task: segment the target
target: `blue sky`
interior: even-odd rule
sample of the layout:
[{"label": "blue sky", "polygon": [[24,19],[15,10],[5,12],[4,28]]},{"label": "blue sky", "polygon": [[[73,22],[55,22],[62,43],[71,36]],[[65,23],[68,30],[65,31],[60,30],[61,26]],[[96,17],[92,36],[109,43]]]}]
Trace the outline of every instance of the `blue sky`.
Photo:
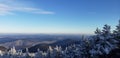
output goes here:
[{"label": "blue sky", "polygon": [[93,34],[95,29],[98,27],[102,29],[102,28],[104,24],[108,24],[112,26],[112,30],[113,29],[116,27],[114,26],[118,24],[117,22],[120,18],[120,0],[0,0],[0,33],[70,33],[68,34],[72,33],[77,34],[79,33],[84,34]]}]

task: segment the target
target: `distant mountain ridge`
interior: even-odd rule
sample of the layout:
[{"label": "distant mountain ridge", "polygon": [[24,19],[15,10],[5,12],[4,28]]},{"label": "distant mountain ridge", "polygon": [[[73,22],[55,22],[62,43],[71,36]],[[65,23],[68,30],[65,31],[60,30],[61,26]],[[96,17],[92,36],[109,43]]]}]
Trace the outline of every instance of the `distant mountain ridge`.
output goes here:
[{"label": "distant mountain ridge", "polygon": [[8,42],[7,42],[0,44],[0,46],[3,46],[7,48],[11,48],[11,47],[15,46],[17,50],[18,49],[27,48],[33,45],[34,44],[38,43],[38,41],[29,40],[21,39],[20,40],[16,40]]},{"label": "distant mountain ridge", "polygon": [[[38,48],[39,49],[43,51],[46,51],[49,47],[49,46],[53,47],[60,46],[64,49],[69,46],[75,44],[80,44],[81,43],[80,40],[68,39],[63,39],[65,40],[61,40],[48,44],[38,44],[27,49],[29,49],[29,52],[37,52]],[[22,51],[25,52],[25,49]]]},{"label": "distant mountain ridge", "polygon": [[[81,35],[66,35],[62,34],[64,35],[60,34],[55,34],[57,35],[51,34],[9,34],[11,35],[7,34],[0,34],[0,46],[3,46],[7,48],[8,49],[14,46],[17,48],[15,49],[23,49],[33,47],[39,45],[45,46],[44,45],[46,46],[51,45],[51,46],[60,45],[67,46],[68,42],[69,44],[74,42],[75,41],[70,39],[77,39],[77,40],[81,38]],[[71,40],[68,40],[69,39]]]},{"label": "distant mountain ridge", "polygon": [[17,39],[19,40],[15,40],[13,41],[7,42],[0,44],[0,46],[3,46],[7,48],[10,48],[14,46],[17,48],[15,49],[22,49],[31,47],[38,44],[47,44],[55,42],[56,41],[38,41],[34,40],[22,39]]}]

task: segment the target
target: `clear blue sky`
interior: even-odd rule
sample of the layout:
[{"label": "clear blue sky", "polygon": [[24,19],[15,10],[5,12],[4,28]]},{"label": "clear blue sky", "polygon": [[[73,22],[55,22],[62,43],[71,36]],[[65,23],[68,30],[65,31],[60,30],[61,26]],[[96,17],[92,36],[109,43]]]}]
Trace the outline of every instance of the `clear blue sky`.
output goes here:
[{"label": "clear blue sky", "polygon": [[93,34],[95,29],[98,28],[96,27],[102,28],[104,24],[108,24],[112,26],[113,30],[115,28],[114,26],[118,24],[118,20],[120,19],[120,0],[0,0],[0,33],[76,33],[89,34]]}]

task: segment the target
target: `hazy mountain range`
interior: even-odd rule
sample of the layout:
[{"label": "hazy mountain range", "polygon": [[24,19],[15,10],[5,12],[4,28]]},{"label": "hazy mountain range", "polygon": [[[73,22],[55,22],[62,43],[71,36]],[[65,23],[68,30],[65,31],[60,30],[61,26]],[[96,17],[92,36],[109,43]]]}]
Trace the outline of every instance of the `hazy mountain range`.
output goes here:
[{"label": "hazy mountain range", "polygon": [[[81,39],[81,36],[83,35],[55,35],[51,34],[53,35],[49,34],[50,35],[46,34],[9,34],[11,35],[7,34],[0,34],[0,46],[2,47],[6,47],[4,48],[8,49],[14,46],[17,48],[15,49],[25,49],[26,48],[33,49],[33,47],[36,52],[37,47],[38,48],[42,49],[43,48],[47,49],[45,47],[52,46],[55,47],[53,46],[59,45],[63,47],[64,47],[71,44],[77,42],[74,40],[78,39],[76,40]],[[30,51],[32,51],[35,52],[33,50]]]}]

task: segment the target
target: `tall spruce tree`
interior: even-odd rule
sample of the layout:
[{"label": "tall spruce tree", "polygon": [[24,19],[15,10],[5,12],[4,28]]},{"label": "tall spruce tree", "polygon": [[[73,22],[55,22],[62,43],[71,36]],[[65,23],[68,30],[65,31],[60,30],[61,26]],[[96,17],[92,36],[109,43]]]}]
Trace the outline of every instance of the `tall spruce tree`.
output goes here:
[{"label": "tall spruce tree", "polygon": [[119,25],[117,25],[115,30],[113,31],[115,35],[120,36],[120,19],[118,24]]},{"label": "tall spruce tree", "polygon": [[106,26],[105,24],[102,31],[99,31],[101,30],[97,28],[95,32],[96,35],[93,37],[94,41],[92,42],[94,42],[92,47],[94,47],[90,50],[91,56],[91,57],[95,58],[93,57],[98,58],[98,56],[103,55],[104,55],[105,58],[107,54],[108,55],[111,50],[114,49],[115,45],[116,46],[114,41],[114,37],[113,39],[110,26],[106,24]]},{"label": "tall spruce tree", "polygon": [[118,25],[117,25],[115,30],[113,32],[114,39],[116,39],[115,43],[116,41],[117,43],[117,45],[120,49],[120,21],[119,19]]}]

